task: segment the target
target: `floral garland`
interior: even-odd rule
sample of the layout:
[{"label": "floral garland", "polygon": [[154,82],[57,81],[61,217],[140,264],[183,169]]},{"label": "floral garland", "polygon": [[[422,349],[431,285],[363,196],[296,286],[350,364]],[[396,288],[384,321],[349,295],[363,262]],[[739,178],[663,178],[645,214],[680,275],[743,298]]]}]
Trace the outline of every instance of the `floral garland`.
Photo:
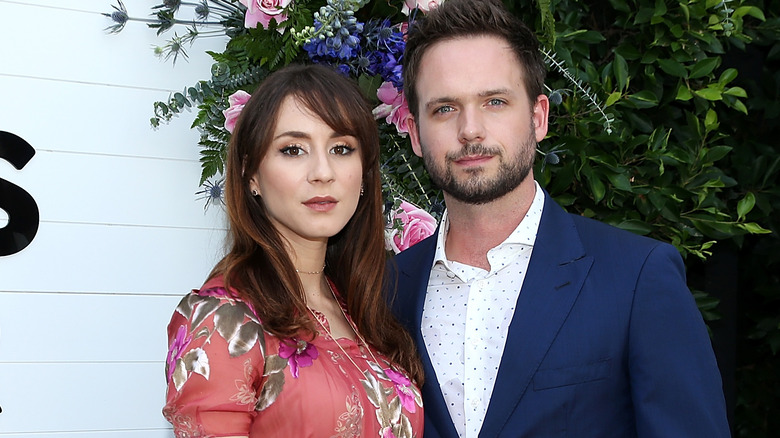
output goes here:
[{"label": "floral garland", "polygon": [[[387,249],[396,253],[434,233],[437,218],[443,210],[442,198],[422,170],[422,161],[412,153],[408,143],[406,120],[409,110],[403,91],[402,64],[406,29],[417,13],[425,13],[445,0],[416,1],[412,0],[204,0],[194,3],[177,0],[164,0],[163,4],[153,7],[153,19],[131,18],[123,2],[119,0],[112,13],[105,13],[114,23],[106,29],[112,33],[119,33],[129,21],[144,22],[160,34],[178,25],[187,27],[186,34],[176,33],[166,44],[155,49],[157,55],[174,63],[181,58],[187,59],[186,47],[199,37],[226,35],[230,38],[223,53],[208,52],[215,61],[211,71],[211,78],[172,94],[167,102],[155,102],[151,124],[156,127],[194,106],[199,110],[193,125],[200,133],[202,174],[198,194],[205,207],[223,202],[223,173],[226,148],[237,118],[252,92],[267,74],[291,62],[330,64],[356,80],[366,95],[375,99],[376,106],[373,112],[377,120],[383,147],[381,157],[383,189],[388,207]],[[188,7],[194,15],[193,19],[179,18]]]}]

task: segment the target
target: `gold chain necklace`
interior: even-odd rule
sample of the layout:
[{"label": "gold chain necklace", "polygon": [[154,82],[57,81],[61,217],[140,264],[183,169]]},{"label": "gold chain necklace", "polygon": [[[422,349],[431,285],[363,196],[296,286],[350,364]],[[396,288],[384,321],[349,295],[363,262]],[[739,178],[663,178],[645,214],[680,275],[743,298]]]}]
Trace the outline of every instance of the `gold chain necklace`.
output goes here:
[{"label": "gold chain necklace", "polygon": [[[352,321],[347,316],[340,302],[336,296],[328,280],[326,280],[329,288],[344,318],[360,342],[369,353],[376,364],[380,367],[382,367],[368,344],[360,334]],[[323,322],[322,323],[312,309],[307,304],[307,308],[317,322],[328,335],[333,340],[344,355],[355,367],[361,374],[364,374],[364,370],[359,367],[353,359],[340,344]]]},{"label": "gold chain necklace", "polygon": [[323,265],[323,267],[318,271],[303,271],[296,268],[295,271],[296,273],[303,274],[309,274],[313,275],[320,274],[324,271],[325,267],[325,265]]}]

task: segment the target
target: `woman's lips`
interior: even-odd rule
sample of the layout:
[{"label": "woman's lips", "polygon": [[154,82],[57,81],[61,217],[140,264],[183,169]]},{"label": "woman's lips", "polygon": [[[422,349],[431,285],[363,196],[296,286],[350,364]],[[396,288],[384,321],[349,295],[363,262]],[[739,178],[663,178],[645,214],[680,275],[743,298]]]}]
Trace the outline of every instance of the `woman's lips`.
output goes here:
[{"label": "woman's lips", "polygon": [[309,208],[315,211],[320,212],[326,212],[332,210],[336,205],[338,201],[331,197],[327,196],[325,197],[315,197],[308,200],[303,203],[305,205]]}]

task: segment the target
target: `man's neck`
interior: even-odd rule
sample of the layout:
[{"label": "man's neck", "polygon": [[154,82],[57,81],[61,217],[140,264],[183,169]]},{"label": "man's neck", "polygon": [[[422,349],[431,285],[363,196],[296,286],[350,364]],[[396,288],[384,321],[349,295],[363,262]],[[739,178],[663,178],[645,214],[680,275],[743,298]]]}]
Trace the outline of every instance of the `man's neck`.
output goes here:
[{"label": "man's neck", "polygon": [[536,183],[530,175],[516,189],[504,196],[488,203],[479,205],[464,203],[451,198],[445,192],[445,200],[447,207],[449,226],[445,240],[445,251],[447,259],[488,270],[490,266],[487,256],[487,252],[501,243],[516,229],[527,213],[535,197]]}]

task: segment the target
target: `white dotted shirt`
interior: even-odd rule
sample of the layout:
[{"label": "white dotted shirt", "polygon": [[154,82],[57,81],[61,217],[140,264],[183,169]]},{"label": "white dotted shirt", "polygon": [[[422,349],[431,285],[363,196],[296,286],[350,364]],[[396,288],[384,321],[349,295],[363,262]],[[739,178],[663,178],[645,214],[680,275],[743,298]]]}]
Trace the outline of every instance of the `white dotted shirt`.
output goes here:
[{"label": "white dotted shirt", "polygon": [[530,259],[544,204],[544,193],[537,183],[535,197],[528,212],[519,225],[505,241],[488,251],[487,257],[491,267],[490,271],[447,260],[445,252],[445,239],[449,226],[446,210],[442,219],[433,266],[430,275],[421,323],[422,335],[451,417],[460,438],[477,438],[488,407],[505,344],[508,331]]}]

